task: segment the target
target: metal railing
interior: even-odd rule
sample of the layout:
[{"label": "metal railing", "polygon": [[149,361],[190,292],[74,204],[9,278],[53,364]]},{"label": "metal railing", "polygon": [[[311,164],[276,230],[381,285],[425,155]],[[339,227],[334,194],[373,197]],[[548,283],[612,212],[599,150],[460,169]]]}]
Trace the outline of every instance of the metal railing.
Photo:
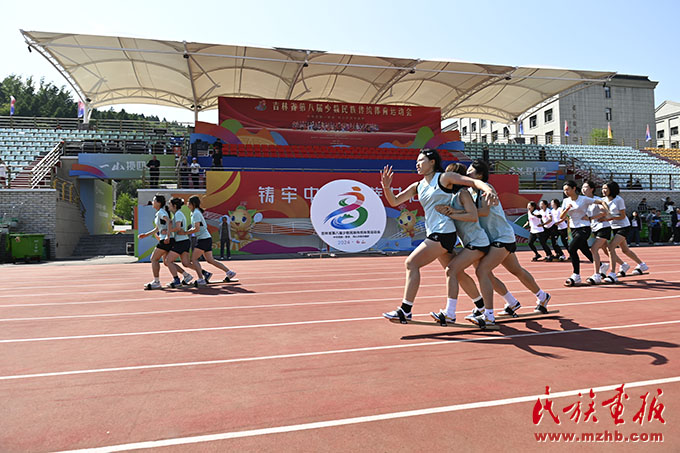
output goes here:
[{"label": "metal railing", "polygon": [[73,204],[80,205],[80,198],[79,193],[76,187],[72,182],[59,178],[55,178],[52,181],[51,187],[57,191],[57,199],[59,200],[68,202]]},{"label": "metal railing", "polygon": [[33,189],[37,187],[44,178],[50,174],[52,170],[59,161],[63,153],[63,142],[60,142],[50,151],[37,162],[31,170],[29,186]]}]

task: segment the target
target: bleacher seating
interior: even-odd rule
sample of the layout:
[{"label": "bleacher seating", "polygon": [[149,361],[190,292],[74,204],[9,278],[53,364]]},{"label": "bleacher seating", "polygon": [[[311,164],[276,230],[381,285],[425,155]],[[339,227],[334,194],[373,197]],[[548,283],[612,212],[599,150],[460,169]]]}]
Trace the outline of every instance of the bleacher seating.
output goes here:
[{"label": "bleacher seating", "polygon": [[147,152],[153,143],[160,142],[166,145],[171,139],[166,135],[160,135],[154,132],[118,131],[98,130],[100,131],[68,129],[14,128],[0,128],[0,157],[10,168],[12,179],[21,172],[23,168],[29,165],[37,158],[53,149],[59,142],[64,141],[66,154],[76,154],[82,152]]},{"label": "bleacher seating", "polygon": [[670,177],[673,182],[673,187],[680,187],[680,166],[659,158],[644,151],[622,146],[564,145],[473,143],[466,143],[464,152],[471,158],[481,158],[484,147],[488,147],[490,160],[540,160],[540,150],[545,148],[546,160],[567,162],[571,159],[577,159],[582,170],[591,170],[596,175],[605,180],[612,176],[625,189],[630,179],[638,179],[644,189],[652,188],[668,188]]},{"label": "bleacher seating", "polygon": [[658,156],[663,159],[668,161],[676,165],[680,165],[680,148],[645,148],[645,151]]}]

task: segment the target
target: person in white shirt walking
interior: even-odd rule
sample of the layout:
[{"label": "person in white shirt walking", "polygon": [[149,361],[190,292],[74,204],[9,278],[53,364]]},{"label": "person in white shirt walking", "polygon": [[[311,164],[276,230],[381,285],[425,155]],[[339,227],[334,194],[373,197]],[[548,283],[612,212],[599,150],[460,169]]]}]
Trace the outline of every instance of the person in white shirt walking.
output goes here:
[{"label": "person in white shirt walking", "polygon": [[546,255],[546,260],[551,261],[553,260],[552,252],[547,245],[545,237],[545,231],[543,225],[543,217],[536,203],[532,201],[527,204],[527,221],[524,226],[529,226],[530,230],[530,234],[528,244],[535,256],[532,259],[532,261],[539,261],[541,257],[537,250],[535,243],[536,239],[538,239]]}]

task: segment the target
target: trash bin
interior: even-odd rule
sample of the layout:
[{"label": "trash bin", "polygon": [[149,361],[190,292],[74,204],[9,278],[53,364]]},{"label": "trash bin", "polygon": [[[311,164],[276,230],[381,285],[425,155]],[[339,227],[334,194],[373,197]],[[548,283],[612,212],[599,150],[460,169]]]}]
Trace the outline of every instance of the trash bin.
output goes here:
[{"label": "trash bin", "polygon": [[22,259],[27,262],[34,258],[40,261],[43,255],[44,249],[44,234],[9,234],[9,240],[12,258],[15,262]]},{"label": "trash bin", "polygon": [[0,231],[0,263],[3,263],[9,261],[10,254],[9,243],[9,234]]}]

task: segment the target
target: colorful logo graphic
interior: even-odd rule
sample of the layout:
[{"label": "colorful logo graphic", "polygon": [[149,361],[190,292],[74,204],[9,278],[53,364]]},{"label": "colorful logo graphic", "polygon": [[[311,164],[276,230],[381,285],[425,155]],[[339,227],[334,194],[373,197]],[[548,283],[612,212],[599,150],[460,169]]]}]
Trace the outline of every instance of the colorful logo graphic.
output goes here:
[{"label": "colorful logo graphic", "polygon": [[[340,195],[341,196],[349,195],[355,197],[356,199],[353,203],[349,204],[347,203],[348,198],[345,198],[339,201],[340,208],[332,212],[324,219],[324,223],[328,222],[332,217],[331,226],[338,229],[345,230],[357,228],[365,223],[368,217],[368,212],[362,205],[365,199],[360,187],[356,186],[352,188],[353,192],[347,192]],[[349,213],[355,210],[358,215],[356,219]]]},{"label": "colorful logo graphic", "polygon": [[[312,201],[310,212],[310,216],[315,232],[330,248],[348,252],[358,252],[366,250],[374,246],[380,239],[384,232],[386,224],[386,213],[385,208],[380,198],[373,189],[358,181],[341,179],[330,182],[319,189]],[[341,206],[328,214],[329,206]]]}]

